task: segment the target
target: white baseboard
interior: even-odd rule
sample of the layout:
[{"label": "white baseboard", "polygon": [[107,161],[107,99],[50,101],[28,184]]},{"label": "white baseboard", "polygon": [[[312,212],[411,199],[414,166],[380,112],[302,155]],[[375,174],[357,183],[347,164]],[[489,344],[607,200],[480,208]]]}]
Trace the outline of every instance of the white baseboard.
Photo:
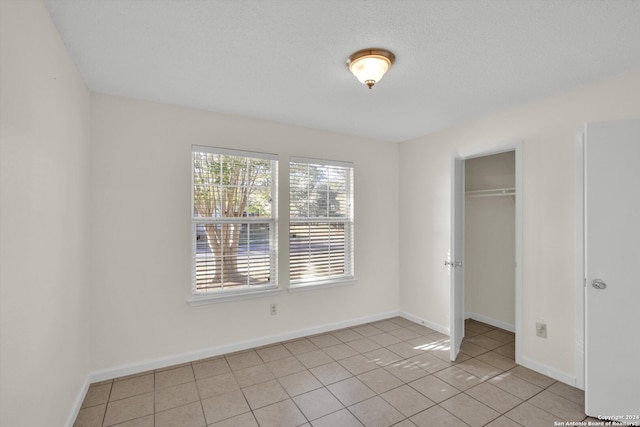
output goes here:
[{"label": "white baseboard", "polygon": [[[382,320],[398,316],[422,325],[446,335],[450,335],[448,328],[404,311],[390,311],[373,315],[273,335],[194,351],[185,353],[128,364],[94,371],[89,374],[77,396],[65,426],[72,427],[91,383],[102,381],[114,378],[163,368],[177,364],[190,362],[201,359],[263,346],[289,340]],[[524,357],[519,357],[516,363],[567,384],[576,387],[576,377]],[[507,330],[512,330],[514,326],[472,313],[467,313],[467,317]]]},{"label": "white baseboard", "polygon": [[480,314],[472,312],[466,312],[465,315],[465,319],[471,319],[488,324],[492,326],[500,328],[515,333],[515,325],[511,324]]},{"label": "white baseboard", "polygon": [[79,412],[87,392],[91,383],[102,381],[122,376],[134,374],[167,367],[177,364],[190,362],[201,359],[239,351],[303,337],[382,320],[401,315],[397,310],[374,315],[357,318],[279,334],[204,349],[195,351],[118,366],[94,371],[88,374],[74,402],[65,426],[72,427]]},{"label": "white baseboard", "polygon": [[450,336],[449,328],[432,322],[421,318],[420,317],[407,312],[401,310],[399,313],[401,317],[405,318],[416,323],[421,324],[429,328],[446,335]]},{"label": "white baseboard", "polygon": [[63,424],[67,427],[72,427],[77,417],[89,387],[90,383],[90,376],[88,375],[85,379],[83,384],[80,390],[75,399],[69,415],[65,424]]},{"label": "white baseboard", "polygon": [[[557,380],[569,385],[576,387],[576,377],[528,358],[524,357],[516,357],[516,363],[529,369]],[[466,319],[473,319],[508,331],[515,332],[515,326],[477,313],[468,312],[464,315]]]},{"label": "white baseboard", "polygon": [[576,377],[543,364],[525,357],[520,357],[516,359],[516,363],[539,373],[547,376],[571,386],[576,388]]},{"label": "white baseboard", "polygon": [[[517,357],[516,363],[539,373],[550,377],[556,380],[572,386],[576,388],[576,377],[525,357]],[[515,332],[515,327],[513,325],[475,313],[467,312],[464,318],[470,318],[508,331]],[[400,316],[407,319],[435,330],[446,335],[450,335],[448,328],[423,319],[410,313],[404,311],[400,311]]]},{"label": "white baseboard", "polygon": [[139,373],[206,358],[267,345],[339,329],[382,320],[400,315],[399,311],[391,311],[369,316],[292,331],[218,346],[211,347],[199,350],[117,366],[99,370],[90,373],[89,378],[90,383],[102,381],[118,377]]}]

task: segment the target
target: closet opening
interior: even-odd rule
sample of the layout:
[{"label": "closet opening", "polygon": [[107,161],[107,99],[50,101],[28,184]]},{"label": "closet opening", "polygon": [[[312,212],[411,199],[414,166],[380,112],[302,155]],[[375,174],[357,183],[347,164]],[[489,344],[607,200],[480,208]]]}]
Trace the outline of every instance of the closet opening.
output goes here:
[{"label": "closet opening", "polygon": [[489,351],[497,356],[503,356],[515,362],[516,302],[516,196],[516,161],[515,150],[500,153],[464,159],[464,183],[465,187],[464,214],[464,308],[465,330],[461,350],[468,354],[480,353]]}]

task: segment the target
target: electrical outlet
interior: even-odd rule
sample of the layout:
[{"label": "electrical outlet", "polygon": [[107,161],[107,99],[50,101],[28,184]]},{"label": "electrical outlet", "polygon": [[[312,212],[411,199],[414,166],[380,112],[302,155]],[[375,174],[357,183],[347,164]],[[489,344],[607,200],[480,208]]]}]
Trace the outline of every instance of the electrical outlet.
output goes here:
[{"label": "electrical outlet", "polygon": [[545,322],[543,321],[537,321],[536,324],[536,335],[539,337],[547,339],[547,326]]},{"label": "electrical outlet", "polygon": [[277,314],[277,304],[273,303],[274,304],[270,304],[270,315],[272,315],[272,316]]}]

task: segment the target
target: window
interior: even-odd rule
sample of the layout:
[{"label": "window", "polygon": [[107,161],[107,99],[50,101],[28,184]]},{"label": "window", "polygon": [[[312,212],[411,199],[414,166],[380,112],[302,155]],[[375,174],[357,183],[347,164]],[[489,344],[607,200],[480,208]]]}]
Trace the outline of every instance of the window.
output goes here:
[{"label": "window", "polygon": [[276,289],[276,190],[277,164],[276,155],[194,146],[192,152],[192,293],[194,297],[200,297],[244,294]]},{"label": "window", "polygon": [[290,223],[289,238],[290,260],[290,280],[292,287],[313,284],[328,283],[353,279],[353,165],[349,163],[299,158],[292,158],[290,162]]}]

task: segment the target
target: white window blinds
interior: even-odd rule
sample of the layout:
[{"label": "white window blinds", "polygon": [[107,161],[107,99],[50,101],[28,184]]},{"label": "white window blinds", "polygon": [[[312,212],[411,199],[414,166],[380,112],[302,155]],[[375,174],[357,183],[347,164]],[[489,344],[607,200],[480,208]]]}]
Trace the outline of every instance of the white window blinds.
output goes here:
[{"label": "white window blinds", "polygon": [[192,293],[197,294],[209,293],[226,289],[239,291],[276,286],[276,260],[275,231],[277,159],[276,155],[194,146],[192,150]]},{"label": "white window blinds", "polygon": [[301,285],[315,282],[334,281],[353,278],[353,164],[349,163],[300,158],[292,158],[290,162],[290,223],[289,238],[290,260],[290,280],[292,285]]}]

